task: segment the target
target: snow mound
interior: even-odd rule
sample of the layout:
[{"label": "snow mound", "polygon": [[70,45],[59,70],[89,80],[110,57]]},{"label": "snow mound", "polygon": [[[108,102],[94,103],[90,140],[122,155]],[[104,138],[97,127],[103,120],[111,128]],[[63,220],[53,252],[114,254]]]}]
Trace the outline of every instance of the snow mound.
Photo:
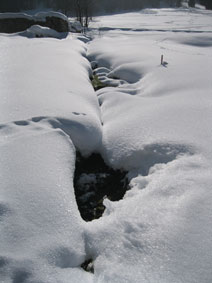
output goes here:
[{"label": "snow mound", "polygon": [[78,21],[69,20],[69,29],[72,33],[73,32],[81,33],[83,29],[81,23]]},{"label": "snow mound", "polygon": [[[98,100],[90,82],[91,69],[90,64],[85,57],[86,50],[85,45],[82,41],[75,39],[70,36],[61,41],[50,38],[38,38],[29,40],[28,38],[17,36],[2,36],[0,45],[2,50],[0,62],[5,75],[0,77],[0,81],[2,105],[0,116],[0,123],[4,126],[11,122],[13,123],[28,124],[32,121],[38,124],[41,123],[50,127],[61,129],[70,136],[75,145],[82,153],[86,155],[98,149],[101,143],[102,134],[100,114]],[[50,31],[42,28],[41,32]]]},{"label": "snow mound", "polygon": [[[211,51],[212,12],[198,9],[152,9],[142,12],[99,17],[97,22],[92,23],[93,27],[102,26],[101,36],[97,36],[89,45],[88,56],[100,66],[112,70],[107,77],[117,77],[132,82],[116,87],[101,88],[97,93],[101,110],[103,127],[102,154],[111,167],[129,170],[130,189],[121,201],[114,202],[104,198],[105,211],[103,217],[87,226],[86,240],[89,252],[95,260],[94,265],[96,282],[142,282],[207,283],[212,281],[211,270],[211,252],[212,192],[211,188],[212,178],[212,152],[211,147],[212,135],[211,70],[212,62]],[[162,55],[168,64],[162,65],[160,61]],[[99,72],[101,80],[107,74]]]},{"label": "snow mound", "polygon": [[57,39],[61,38],[61,34],[56,31],[52,29],[47,27],[43,27],[39,25],[34,25],[32,26],[28,29],[27,29],[26,33],[23,33],[29,37],[48,37],[59,38]]},{"label": "snow mound", "polygon": [[[1,169],[0,180],[1,184],[0,193],[0,219],[1,223],[0,232],[1,267],[3,266],[3,273],[1,273],[1,278],[5,283],[13,279],[15,283],[25,279],[46,282],[67,282],[69,276],[81,276],[82,271],[78,268],[85,259],[85,249],[84,245],[82,221],[79,214],[75,199],[73,184],[73,178],[75,163],[75,149],[70,139],[60,130],[56,130],[32,123],[24,126],[20,124],[12,124],[4,127],[4,131],[0,133],[0,147],[1,159],[5,166]],[[4,134],[7,131],[7,140],[5,143]],[[56,268],[58,272],[53,272]],[[64,271],[69,268],[68,272]]]},{"label": "snow mound", "polygon": [[123,64],[117,67],[108,74],[109,79],[110,78],[114,78],[115,77],[120,78],[130,83],[134,83],[138,81],[142,78],[144,72],[145,71],[141,70],[140,63],[126,63],[128,64]]},{"label": "snow mound", "polygon": [[59,12],[51,11],[47,11],[49,12],[39,12],[34,15],[33,18],[39,21],[40,20],[46,21],[46,18],[51,17],[49,18],[53,17],[61,19],[67,22],[68,22],[68,20],[67,16]]}]

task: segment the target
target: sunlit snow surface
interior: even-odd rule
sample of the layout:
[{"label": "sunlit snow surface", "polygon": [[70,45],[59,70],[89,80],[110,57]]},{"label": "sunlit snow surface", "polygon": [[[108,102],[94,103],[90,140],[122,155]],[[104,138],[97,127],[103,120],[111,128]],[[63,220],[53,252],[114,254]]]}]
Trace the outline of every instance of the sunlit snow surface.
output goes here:
[{"label": "sunlit snow surface", "polygon": [[[212,194],[211,190],[212,182],[212,152],[211,148],[212,136],[212,81],[211,77],[212,65],[212,12],[200,10],[181,10],[165,9],[161,10],[145,10],[140,13],[133,13],[99,17],[92,25],[96,33],[94,40],[89,44],[88,55],[90,59],[98,62],[100,67],[107,67],[111,72],[106,77],[125,80],[125,83],[115,88],[111,87],[102,89],[97,92],[101,107],[103,127],[103,137],[102,154],[112,166],[130,170],[131,188],[124,200],[116,203],[105,200],[106,209],[105,216],[89,226],[88,237],[91,249],[97,258],[95,266],[96,275],[102,282],[191,282],[210,282],[212,278],[211,266],[212,234]],[[165,63],[161,66],[161,55],[163,55]]]},{"label": "sunlit snow surface", "polygon": [[[90,83],[89,75],[91,71],[90,65],[87,59],[85,58],[86,50],[85,44],[79,40],[69,37],[63,40],[47,38],[39,38],[31,39],[21,36],[3,36],[2,34],[0,44],[1,51],[0,64],[1,68],[0,85],[1,92],[0,123],[5,124],[9,122],[14,122],[21,123],[22,120],[33,120],[34,122],[45,121],[53,127],[62,128],[67,133],[71,135],[76,146],[86,154],[96,149],[101,139],[101,127],[100,116],[97,98]],[[70,134],[70,128],[72,129]]]},{"label": "sunlit snow surface", "polygon": [[[212,12],[201,10],[188,10],[156,9],[133,13],[99,17],[91,24],[93,40],[87,45],[71,36],[62,40],[47,38],[31,39],[18,35],[1,35],[0,46],[1,53],[0,60],[0,154],[1,158],[0,181],[0,281],[7,282],[53,283],[94,282],[208,283],[212,281],[212,244],[211,240],[212,230],[212,152],[211,148],[212,138],[211,126],[212,122],[212,82],[211,78],[212,62]],[[129,170],[130,188],[124,199],[118,202],[104,201],[107,208],[102,218],[85,224],[80,217],[75,200],[73,188],[73,179],[76,147],[86,155],[94,151],[100,151],[111,166]],[[94,93],[89,80],[90,66],[86,58],[86,48],[88,58],[109,70],[101,78],[117,84],[118,88],[108,87]],[[87,273],[79,267],[86,258],[94,258],[94,275]],[[162,53],[166,63],[160,65]]]}]

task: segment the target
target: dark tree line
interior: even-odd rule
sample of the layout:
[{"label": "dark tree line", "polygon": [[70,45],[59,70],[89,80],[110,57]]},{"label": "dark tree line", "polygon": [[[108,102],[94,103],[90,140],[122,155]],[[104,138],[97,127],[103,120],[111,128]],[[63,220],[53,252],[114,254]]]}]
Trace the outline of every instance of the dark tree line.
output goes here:
[{"label": "dark tree line", "polygon": [[212,11],[212,0],[200,0],[200,3],[206,7],[206,9],[211,9]]},{"label": "dark tree line", "polygon": [[52,4],[51,2],[53,1],[49,0],[0,0],[0,12],[18,12],[22,10],[26,10],[33,9],[41,5],[48,6]]},{"label": "dark tree line", "polygon": [[[90,13],[91,11],[96,12],[112,12],[124,10],[132,10],[141,9],[146,6],[151,7],[159,7],[161,0],[102,0],[0,0],[0,12],[11,12],[30,9],[41,6],[46,7],[53,8],[57,10],[60,10],[67,14],[70,13],[75,14],[77,13],[80,17],[82,13]],[[181,4],[181,0],[164,0],[168,5],[173,6],[178,6]]]},{"label": "dark tree line", "polygon": [[[198,1],[200,4],[206,7],[206,9],[212,9],[212,0],[200,0]],[[188,3],[190,7],[195,7],[195,5],[197,2],[196,0],[189,0]]]}]

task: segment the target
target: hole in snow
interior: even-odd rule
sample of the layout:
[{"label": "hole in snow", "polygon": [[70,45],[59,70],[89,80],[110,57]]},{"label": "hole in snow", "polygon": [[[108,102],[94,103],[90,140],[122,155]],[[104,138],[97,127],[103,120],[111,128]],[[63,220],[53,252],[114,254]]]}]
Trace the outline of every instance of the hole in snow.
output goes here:
[{"label": "hole in snow", "polygon": [[82,262],[81,266],[85,271],[92,273],[94,273],[94,263],[92,259],[90,259],[86,260],[83,264]]},{"label": "hole in snow", "polygon": [[76,199],[81,216],[85,221],[91,221],[97,219],[101,217],[105,209],[103,202],[104,198],[106,197],[112,201],[117,201],[122,199],[129,187],[128,185],[127,172],[119,170],[114,170],[106,165],[102,158],[99,154],[93,154],[87,158],[82,157],[80,153],[77,151],[76,162],[75,175],[74,180],[74,184]]}]

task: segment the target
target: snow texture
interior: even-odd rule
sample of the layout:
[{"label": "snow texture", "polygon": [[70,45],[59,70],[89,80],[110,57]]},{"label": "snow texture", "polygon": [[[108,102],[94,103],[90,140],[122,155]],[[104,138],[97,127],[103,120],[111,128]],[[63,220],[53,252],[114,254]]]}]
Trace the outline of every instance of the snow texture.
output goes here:
[{"label": "snow texture", "polygon": [[[93,222],[88,226],[87,240],[90,251],[96,259],[94,265],[97,282],[175,282],[195,283],[200,282],[208,283],[212,280],[211,265],[211,244],[212,198],[211,186],[212,180],[212,155],[211,146],[212,136],[211,132],[212,114],[211,92],[212,88],[211,73],[212,59],[211,55],[212,25],[212,13],[204,10],[168,9],[158,10],[154,9],[141,12],[99,17],[92,25],[97,37],[89,44],[88,57],[98,64],[100,79],[109,78],[116,82],[124,79],[124,84],[117,87],[104,88],[97,91],[102,114],[103,132],[102,153],[107,163],[116,168],[123,168],[130,171],[128,175],[131,189],[122,201],[115,202],[105,199],[106,210],[102,219]],[[161,54],[165,58],[161,65]]]},{"label": "snow texture", "polygon": [[[53,38],[28,38],[18,35],[0,35],[0,90],[0,153],[1,159],[0,184],[0,280],[7,283],[11,282],[68,283],[72,282],[155,283],[208,283],[212,281],[211,263],[212,205],[212,152],[211,148],[212,136],[211,70],[212,62],[212,12],[202,9],[147,9],[140,12],[98,17],[91,25],[92,41],[86,44],[89,38],[73,35],[61,40]],[[80,217],[74,196],[73,183],[76,149],[80,150],[84,155],[99,151],[110,166],[127,170],[130,187],[123,200],[116,202],[104,198],[105,212],[102,218],[86,224]],[[88,57],[100,80],[110,86],[94,92],[89,79],[92,73]],[[79,266],[86,260],[93,258],[94,264],[94,274],[87,273]],[[96,182],[95,175],[83,175],[79,182],[85,183],[89,180]]]},{"label": "snow texture", "polygon": [[73,177],[75,157],[75,149],[70,139],[60,130],[49,129],[38,125],[33,121],[27,125],[21,124],[9,124],[1,131],[6,132],[6,136],[0,140],[1,168],[1,173],[0,178],[1,182],[0,213],[0,240],[1,262],[3,262],[3,271],[0,273],[2,282],[10,282],[9,279],[19,282],[18,278],[28,278],[39,281],[48,282],[69,282],[61,278],[68,268],[69,276],[80,277],[82,272],[79,270],[72,271],[70,268],[77,267],[84,261],[85,255],[85,247],[83,237],[82,221],[77,208],[72,181]]},{"label": "snow texture", "polygon": [[41,38],[30,39],[18,36],[1,36],[1,40],[0,47],[2,51],[2,55],[0,59],[2,74],[0,78],[1,100],[0,123],[4,125],[10,122],[15,122],[32,120],[36,122],[42,121],[50,126],[54,128],[61,128],[70,136],[76,147],[80,149],[84,154],[88,154],[96,149],[101,141],[101,128],[100,113],[97,98],[91,85],[89,77],[91,73],[90,65],[85,56],[86,51],[84,43],[71,37],[71,36],[64,40]]}]

